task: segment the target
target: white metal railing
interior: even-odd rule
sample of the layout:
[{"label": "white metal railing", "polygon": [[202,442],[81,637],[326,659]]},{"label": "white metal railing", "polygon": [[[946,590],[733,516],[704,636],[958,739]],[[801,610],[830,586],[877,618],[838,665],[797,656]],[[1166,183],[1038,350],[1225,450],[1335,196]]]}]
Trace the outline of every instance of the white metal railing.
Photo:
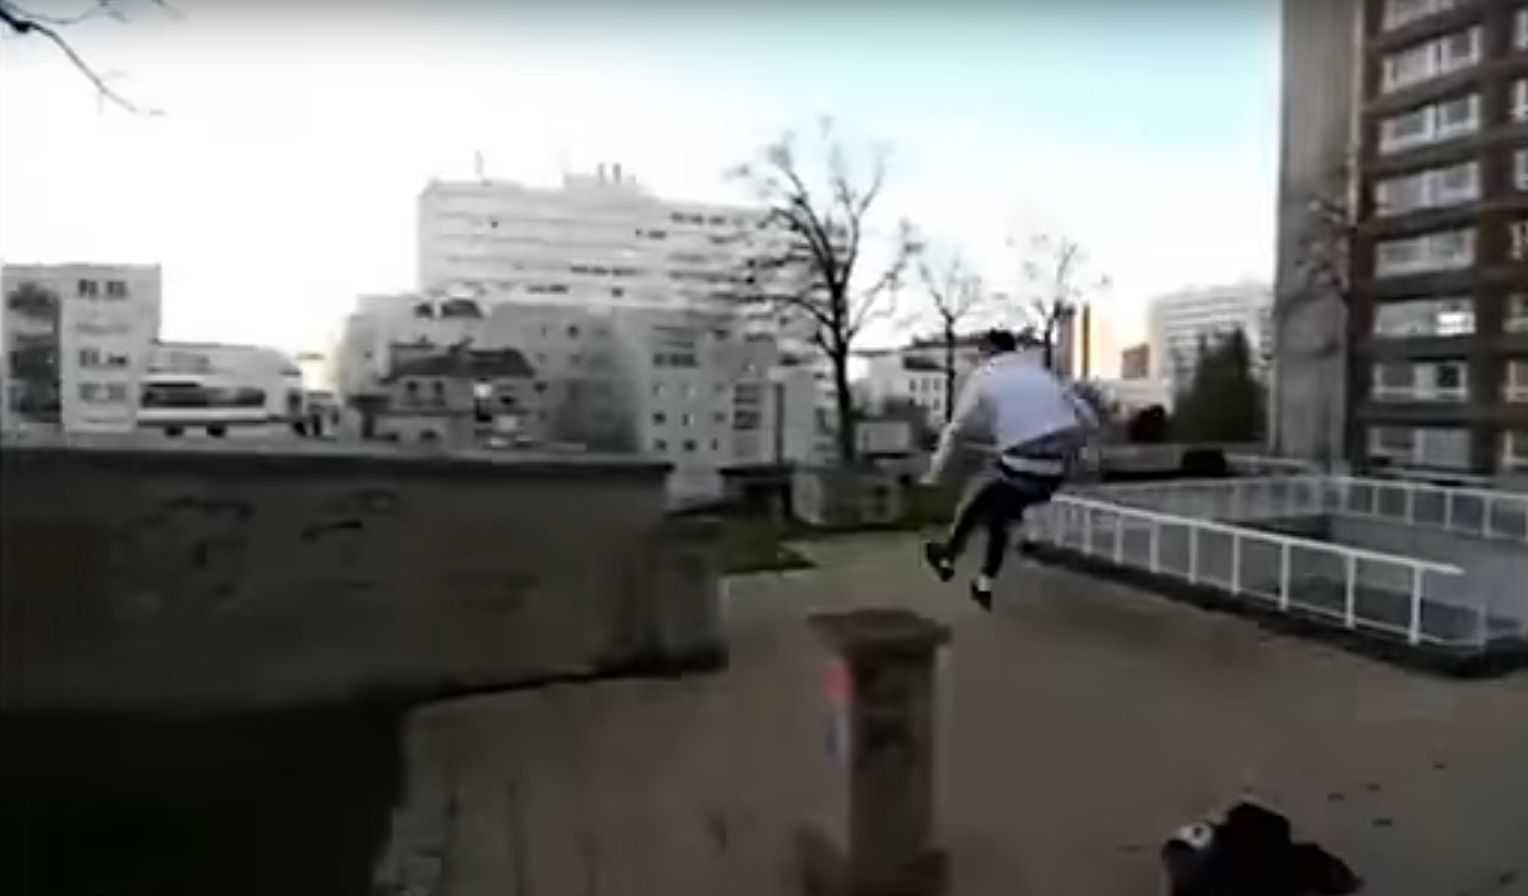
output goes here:
[{"label": "white metal railing", "polygon": [[1338,475],[1301,475],[1220,479],[1177,480],[1096,486],[1077,491],[1081,495],[1170,513],[1235,521],[1281,518],[1327,513],[1378,519],[1500,541],[1528,544],[1528,494],[1492,489],[1440,485],[1408,479],[1384,479]]},{"label": "white metal railing", "polygon": [[1179,515],[1064,493],[1031,511],[1028,523],[1030,538],[1117,565],[1175,577],[1194,585],[1209,586],[1286,613],[1300,612],[1347,628],[1387,633],[1413,644],[1480,647],[1490,639],[1493,625],[1484,608],[1438,600],[1439,595],[1455,595],[1451,583],[1464,572],[1457,566],[1247,528],[1200,517]]},{"label": "white metal railing", "polygon": [[1327,477],[1332,487],[1329,511],[1443,529],[1447,531],[1490,539],[1528,544],[1528,494],[1489,489],[1449,486],[1404,479],[1381,479],[1346,476]]}]

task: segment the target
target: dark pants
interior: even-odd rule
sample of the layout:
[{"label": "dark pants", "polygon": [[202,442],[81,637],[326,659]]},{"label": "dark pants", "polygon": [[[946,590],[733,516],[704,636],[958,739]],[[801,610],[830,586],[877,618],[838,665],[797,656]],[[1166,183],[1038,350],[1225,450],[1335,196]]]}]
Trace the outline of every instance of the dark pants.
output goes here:
[{"label": "dark pants", "polygon": [[947,556],[952,562],[960,556],[972,532],[979,526],[987,530],[986,548],[981,573],[989,578],[996,578],[1001,569],[1009,544],[1010,526],[1022,520],[1025,509],[1030,506],[1047,502],[1062,483],[1062,477],[1021,474],[995,468],[986,473],[969,488],[958,510],[945,545]]}]

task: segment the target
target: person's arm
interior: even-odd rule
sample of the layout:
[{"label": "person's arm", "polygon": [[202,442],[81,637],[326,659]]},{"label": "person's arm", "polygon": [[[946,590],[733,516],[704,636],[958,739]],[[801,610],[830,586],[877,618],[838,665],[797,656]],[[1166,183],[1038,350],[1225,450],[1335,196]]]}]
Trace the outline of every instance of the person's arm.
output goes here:
[{"label": "person's arm", "polygon": [[977,369],[969,378],[958,399],[950,420],[942,430],[936,449],[930,461],[929,469],[922,480],[926,484],[937,484],[944,476],[948,465],[953,455],[958,441],[972,430],[980,417],[981,405],[981,390],[982,369]]},{"label": "person's arm", "polygon": [[1064,387],[1080,426],[1087,431],[1094,431],[1100,428],[1101,424],[1097,413],[1090,402],[1071,387]]}]

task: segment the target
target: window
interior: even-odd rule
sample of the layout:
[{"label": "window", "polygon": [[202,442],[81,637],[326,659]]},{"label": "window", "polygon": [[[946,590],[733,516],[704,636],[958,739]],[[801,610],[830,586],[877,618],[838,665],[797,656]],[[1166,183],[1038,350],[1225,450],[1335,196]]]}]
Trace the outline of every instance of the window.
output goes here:
[{"label": "window", "polygon": [[1438,104],[1438,138],[1442,139],[1475,131],[1478,127],[1480,114],[1480,98],[1477,93]]},{"label": "window", "polygon": [[567,328],[567,334],[570,339],[575,339],[579,338],[580,332],[578,325],[569,325]]},{"label": "window", "polygon": [[98,349],[90,348],[83,348],[78,351],[79,366],[88,368],[101,366],[102,353]]},{"label": "window", "polygon": [[1511,116],[1513,120],[1519,122],[1528,121],[1528,77],[1514,82],[1512,90]]},{"label": "window", "polygon": [[656,451],[663,452],[667,451],[667,442],[663,439],[655,439],[653,442],[653,449]]},{"label": "window", "polygon": [[1502,472],[1528,472],[1528,430],[1509,430],[1502,435]]},{"label": "window", "polygon": [[695,440],[691,439],[684,440],[682,447],[684,451],[692,453],[696,450],[697,444]]},{"label": "window", "polygon": [[652,395],[655,397],[661,397],[664,393],[664,387],[662,383],[654,383],[652,386]]},{"label": "window", "polygon": [[1514,155],[1514,181],[1516,188],[1520,191],[1528,191],[1528,148],[1517,150]]},{"label": "window", "polygon": [[98,282],[93,280],[85,279],[80,279],[77,284],[77,292],[80,297],[94,297],[98,295]]},{"label": "window", "polygon": [[1466,30],[1449,35],[1437,41],[1440,59],[1439,66],[1441,73],[1448,74],[1477,64],[1481,59],[1482,30],[1479,25]]},{"label": "window", "polygon": [[680,420],[680,425],[686,427],[692,426],[693,421],[693,416],[689,413],[682,413]]},{"label": "window", "polygon": [[1480,197],[1479,162],[1469,162],[1462,164],[1427,172],[1433,200],[1430,204],[1437,206],[1451,205],[1474,200]]},{"label": "window", "polygon": [[1512,259],[1516,261],[1528,261],[1528,218],[1509,223],[1510,243],[1509,252]]},{"label": "window", "polygon": [[652,421],[654,424],[661,425],[666,423],[666,414],[660,411],[652,413]]},{"label": "window", "polygon": [[1385,57],[1383,61],[1382,78],[1382,90],[1388,92],[1400,89],[1429,79],[1437,73],[1437,45],[1431,41]]},{"label": "window", "polygon": [[1385,119],[1380,124],[1380,149],[1382,153],[1392,153],[1433,140],[1433,134],[1435,111],[1434,107],[1424,107],[1411,112]]},{"label": "window", "polygon": [[1515,16],[1515,44],[1518,49],[1528,49],[1528,6],[1518,10]]},{"label": "window", "polygon": [[1511,403],[1528,403],[1528,359],[1512,359],[1507,362],[1504,372],[1503,395],[1504,400]]},{"label": "window", "polygon": [[1528,333],[1528,293],[1515,293],[1508,296],[1504,311],[1503,328],[1505,332],[1514,333]]},{"label": "window", "polygon": [[104,386],[106,400],[116,402],[125,402],[128,400],[127,385],[122,383],[109,383]]},{"label": "window", "polygon": [[1387,303],[1376,306],[1373,330],[1375,336],[1383,338],[1397,338],[1468,335],[1475,331],[1475,314],[1472,300],[1465,298],[1439,298]]},{"label": "window", "polygon": [[127,298],[127,293],[126,282],[119,280],[110,280],[106,282],[106,295],[110,298]]},{"label": "window", "polygon": [[718,439],[712,439],[710,443],[710,447],[713,452],[720,451],[720,444]]},{"label": "window", "polygon": [[99,400],[101,389],[97,383],[83,382],[78,385],[78,393],[81,400],[87,402],[94,402]]}]

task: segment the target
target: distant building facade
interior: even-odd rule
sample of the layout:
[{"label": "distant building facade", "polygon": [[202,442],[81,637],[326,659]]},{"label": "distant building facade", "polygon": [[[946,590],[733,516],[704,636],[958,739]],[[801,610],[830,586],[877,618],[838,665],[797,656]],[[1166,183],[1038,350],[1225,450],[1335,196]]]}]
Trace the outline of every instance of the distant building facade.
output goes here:
[{"label": "distant building facade", "polygon": [[139,396],[152,345],[159,332],[161,309],[161,274],[158,265],[54,264],[46,265],[6,265],[0,272],[0,295],[4,296],[2,323],[7,371],[5,421],[11,427],[60,429],[71,432],[129,432],[135,429]]},{"label": "distant building facade", "polygon": [[1175,392],[1181,392],[1191,384],[1201,346],[1213,346],[1215,340],[1234,330],[1243,331],[1253,352],[1254,373],[1265,377],[1272,354],[1272,293],[1269,287],[1259,283],[1244,283],[1187,289],[1160,296],[1152,301],[1148,313],[1148,353],[1154,377],[1166,381]]}]

